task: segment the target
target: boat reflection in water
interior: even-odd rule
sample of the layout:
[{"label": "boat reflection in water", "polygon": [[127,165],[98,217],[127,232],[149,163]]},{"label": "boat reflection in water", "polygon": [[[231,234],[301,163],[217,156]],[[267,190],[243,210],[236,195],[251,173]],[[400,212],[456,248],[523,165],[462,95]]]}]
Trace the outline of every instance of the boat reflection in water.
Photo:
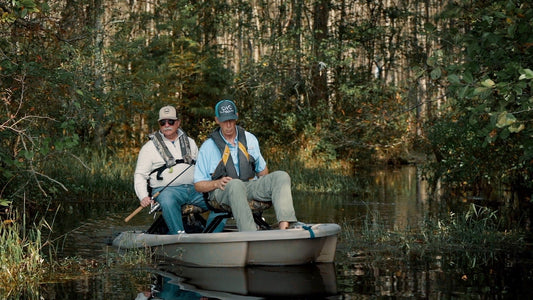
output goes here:
[{"label": "boat reflection in water", "polygon": [[158,279],[152,294],[155,299],[178,299],[202,297],[221,299],[255,299],[279,297],[296,298],[323,298],[332,297],[337,294],[336,274],[334,264],[330,263],[323,264],[313,264],[294,266],[259,266],[240,268],[199,268],[174,265],[164,265],[153,271]]}]

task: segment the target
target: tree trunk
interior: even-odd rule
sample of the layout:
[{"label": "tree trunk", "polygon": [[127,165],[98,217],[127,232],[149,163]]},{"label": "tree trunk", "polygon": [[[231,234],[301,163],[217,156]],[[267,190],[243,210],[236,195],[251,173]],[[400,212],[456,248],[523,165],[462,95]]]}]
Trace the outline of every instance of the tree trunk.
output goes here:
[{"label": "tree trunk", "polygon": [[323,49],[323,44],[326,40],[328,33],[329,7],[330,5],[329,0],[317,0],[314,5],[313,12],[314,10],[313,19],[313,53],[314,59],[311,65],[311,83],[312,81],[311,93],[309,103],[311,107],[319,108],[321,103],[327,103],[328,98],[327,79],[327,69],[326,58]]}]

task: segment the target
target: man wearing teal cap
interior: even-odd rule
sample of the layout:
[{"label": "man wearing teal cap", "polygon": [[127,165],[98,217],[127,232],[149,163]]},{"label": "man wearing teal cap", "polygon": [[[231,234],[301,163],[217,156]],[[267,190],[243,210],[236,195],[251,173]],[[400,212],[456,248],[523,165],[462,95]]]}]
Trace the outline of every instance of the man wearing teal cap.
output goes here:
[{"label": "man wearing teal cap", "polygon": [[285,171],[277,171],[269,173],[266,162],[261,154],[257,138],[251,133],[236,125],[238,117],[238,113],[235,103],[230,100],[222,100],[215,105],[215,121],[219,126],[201,146],[198,155],[193,182],[197,191],[209,194],[209,199],[230,206],[239,231],[253,231],[257,230],[251,210],[248,204],[248,199],[254,199],[258,201],[272,201],[280,229],[287,229],[292,222],[297,222],[293,205],[290,177]]}]

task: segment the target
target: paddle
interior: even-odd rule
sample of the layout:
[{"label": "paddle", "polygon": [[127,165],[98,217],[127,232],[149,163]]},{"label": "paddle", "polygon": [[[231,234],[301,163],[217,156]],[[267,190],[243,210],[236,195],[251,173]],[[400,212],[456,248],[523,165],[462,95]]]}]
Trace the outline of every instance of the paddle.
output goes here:
[{"label": "paddle", "polygon": [[[192,165],[193,164],[189,164],[189,166],[185,169],[172,180],[165,186],[159,191],[150,198],[153,200],[155,200],[160,193],[165,189],[178,178],[189,169]],[[136,210],[132,212],[129,216],[124,219],[125,222],[127,222],[137,214],[144,208],[143,206],[139,206]],[[155,210],[153,209],[151,209],[151,212]]]}]

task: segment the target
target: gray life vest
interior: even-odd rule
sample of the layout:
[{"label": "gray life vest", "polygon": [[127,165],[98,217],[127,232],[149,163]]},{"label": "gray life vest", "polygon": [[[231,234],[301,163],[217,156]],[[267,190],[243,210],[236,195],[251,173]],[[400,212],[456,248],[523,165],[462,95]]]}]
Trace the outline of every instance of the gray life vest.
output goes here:
[{"label": "gray life vest", "polygon": [[255,176],[255,160],[252,156],[248,154],[247,147],[247,143],[244,129],[237,125],[238,139],[238,149],[239,171],[239,176],[237,173],[229,148],[220,133],[220,128],[217,128],[210,136],[218,147],[222,155],[222,158],[216,168],[212,175],[212,179],[215,180],[225,176],[227,176],[245,181],[252,180]]},{"label": "gray life vest", "polygon": [[187,135],[180,127],[178,130],[178,138],[182,155],[182,159],[175,159],[170,152],[163,140],[162,134],[158,131],[153,133],[149,135],[150,140],[153,142],[157,150],[164,160],[166,165],[153,170],[150,175],[157,171],[157,180],[162,180],[161,174],[164,170],[173,166],[179,163],[182,163],[194,165],[195,161],[191,156],[191,152],[189,140]]}]

